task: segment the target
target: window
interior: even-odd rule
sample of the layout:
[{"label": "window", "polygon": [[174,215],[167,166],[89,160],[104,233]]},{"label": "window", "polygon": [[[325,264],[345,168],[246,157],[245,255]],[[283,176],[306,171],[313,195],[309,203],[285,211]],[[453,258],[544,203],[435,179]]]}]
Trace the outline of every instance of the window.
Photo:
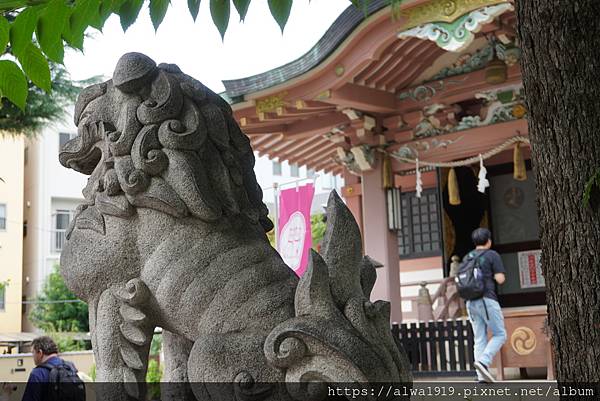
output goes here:
[{"label": "window", "polygon": [[439,254],[441,249],[441,239],[439,221],[439,207],[437,193],[436,189],[430,189],[422,192],[421,198],[417,198],[415,193],[403,193],[401,201],[402,209],[402,230],[398,230],[398,246],[400,257],[413,257]]},{"label": "window", "polygon": [[273,161],[272,163],[272,167],[273,175],[279,175],[279,177],[282,173],[282,166],[280,162]]},{"label": "window", "polygon": [[54,229],[52,237],[52,250],[56,253],[61,252],[65,242],[65,234],[68,227],[70,223],[71,217],[71,212],[67,210],[57,210],[54,216]]},{"label": "window", "polygon": [[6,230],[6,211],[7,213],[6,205],[4,204],[0,204],[0,231],[2,231]]},{"label": "window", "polygon": [[327,174],[323,176],[321,181],[322,185],[322,189],[326,190],[330,190],[335,188],[336,186],[335,176],[334,176],[330,174]]},{"label": "window", "polygon": [[61,148],[69,141],[75,138],[76,136],[76,134],[66,133],[61,133],[63,132],[59,133],[59,149],[63,149]]},{"label": "window", "polygon": [[299,166],[296,164],[291,164],[290,167],[290,175],[293,177],[299,177]]},{"label": "window", "polygon": [[311,178],[311,179],[315,177],[316,173],[315,170],[311,169],[307,169],[307,178]]},{"label": "window", "polygon": [[5,300],[6,284],[4,283],[0,283],[0,311],[4,311],[5,309]]},{"label": "window", "polygon": [[56,229],[59,230],[66,230],[68,227],[70,220],[70,212],[66,210],[57,210],[56,215]]}]

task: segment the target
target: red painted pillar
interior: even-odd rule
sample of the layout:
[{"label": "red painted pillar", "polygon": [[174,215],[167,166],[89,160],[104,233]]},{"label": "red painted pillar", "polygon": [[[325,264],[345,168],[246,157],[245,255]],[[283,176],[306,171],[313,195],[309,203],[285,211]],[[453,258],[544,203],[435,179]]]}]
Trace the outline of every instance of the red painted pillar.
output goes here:
[{"label": "red painted pillar", "polygon": [[385,266],[377,269],[377,279],[371,295],[371,300],[385,300],[391,303],[391,322],[402,322],[400,289],[398,244],[397,235],[388,229],[387,219],[386,192],[383,187],[381,165],[381,155],[377,154],[377,159],[376,167],[371,171],[363,172],[362,179],[362,207],[363,225],[362,230],[365,253]]}]

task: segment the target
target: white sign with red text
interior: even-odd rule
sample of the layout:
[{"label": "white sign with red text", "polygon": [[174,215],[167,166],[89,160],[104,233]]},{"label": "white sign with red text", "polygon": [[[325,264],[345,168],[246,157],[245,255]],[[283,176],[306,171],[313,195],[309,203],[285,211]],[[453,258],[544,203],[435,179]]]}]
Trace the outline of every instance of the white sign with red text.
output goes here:
[{"label": "white sign with red text", "polygon": [[520,280],[521,288],[528,288],[545,287],[545,280],[542,274],[541,265],[541,250],[535,250],[531,251],[518,252],[518,257]]}]

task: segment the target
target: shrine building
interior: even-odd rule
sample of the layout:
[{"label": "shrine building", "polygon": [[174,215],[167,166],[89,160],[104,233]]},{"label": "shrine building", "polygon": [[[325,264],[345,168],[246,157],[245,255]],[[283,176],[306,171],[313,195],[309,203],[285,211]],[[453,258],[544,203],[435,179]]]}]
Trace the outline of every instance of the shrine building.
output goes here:
[{"label": "shrine building", "polygon": [[258,75],[223,82],[237,121],[250,139],[254,150],[263,156],[342,176],[346,182],[341,194],[360,225],[365,253],[381,263],[371,298],[390,301],[392,322],[464,320],[464,305],[452,290],[452,259],[459,260],[473,248],[470,235],[476,227],[489,227],[493,236],[493,248],[500,253],[507,271],[507,282],[499,288],[499,300],[505,315],[508,339],[501,353],[504,367],[545,367],[551,358],[544,325],[546,315],[544,282],[539,265],[540,241],[523,90],[513,0],[406,0],[393,9],[386,0],[371,0],[367,13],[350,5],[309,52],[294,61]]}]

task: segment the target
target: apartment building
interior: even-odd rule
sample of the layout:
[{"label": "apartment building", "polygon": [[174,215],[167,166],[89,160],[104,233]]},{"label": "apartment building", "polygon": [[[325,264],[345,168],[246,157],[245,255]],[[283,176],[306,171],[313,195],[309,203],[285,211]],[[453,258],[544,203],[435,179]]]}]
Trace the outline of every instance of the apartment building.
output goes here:
[{"label": "apartment building", "polygon": [[23,138],[15,138],[8,136],[0,136],[0,332],[21,332],[22,294],[21,284],[22,280],[23,236],[24,232],[23,217],[24,160],[25,156]]},{"label": "apartment building", "polygon": [[[26,141],[25,150],[28,158],[25,162],[24,209],[23,217],[25,222],[26,232],[24,240],[23,265],[22,269],[23,295],[26,300],[33,300],[41,289],[45,279],[59,261],[61,251],[65,241],[65,233],[76,207],[83,199],[81,192],[87,181],[87,177],[72,170],[64,168],[58,161],[59,147],[76,135],[76,128],[68,118],[64,123],[51,124],[35,139]],[[34,331],[35,327],[26,319],[32,305],[24,305],[23,324],[23,331]]]}]

